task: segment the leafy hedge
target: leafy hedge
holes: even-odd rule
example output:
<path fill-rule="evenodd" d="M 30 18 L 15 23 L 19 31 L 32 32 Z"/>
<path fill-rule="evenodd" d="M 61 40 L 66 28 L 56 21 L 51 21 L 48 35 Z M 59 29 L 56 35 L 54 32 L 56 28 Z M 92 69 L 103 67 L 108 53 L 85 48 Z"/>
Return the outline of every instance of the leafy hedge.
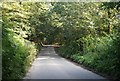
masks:
<path fill-rule="evenodd" d="M 28 70 L 28 69 L 35 58 L 37 53 L 41 48 L 41 47 L 38 42 L 34 43 L 36 41 L 30 41 L 32 33 L 33 35 L 32 29 L 33 27 L 30 22 L 29 24 L 29 19 L 32 14 L 29 10 L 31 3 L 25 3 L 17 2 L 11 3 L 7 2 L 9 3 L 3 3 L 2 6 L 2 42 L 3 40 L 2 45 L 2 79 L 22 79 Z"/>
<path fill-rule="evenodd" d="M 120 50 L 119 52 L 120 46 L 119 48 L 120 44 L 120 40 L 118 36 L 117 38 L 117 35 L 109 35 L 111 36 L 101 37 L 94 37 L 90 36 L 84 37 L 79 40 L 78 40 L 75 42 L 71 43 L 69 46 L 65 46 L 65 45 L 60 48 L 59 48 L 58 52 L 63 56 L 72 60 L 76 62 L 84 65 L 88 67 L 92 68 L 97 71 L 101 73 L 107 74 L 108 75 L 113 77 L 111 78 L 119 78 L 120 74 L 119 64 Z M 79 45 L 81 42 L 78 42 L 78 41 L 82 41 L 83 45 L 83 50 L 81 53 Z M 77 44 L 75 46 L 71 45 L 73 44 Z"/>
<path fill-rule="evenodd" d="M 2 59 L 3 57 L 2 62 L 3 63 L 2 70 L 3 72 L 2 73 L 3 79 L 19 79 L 23 78 L 23 77 L 27 71 L 30 65 L 35 58 L 36 55 L 38 50 L 37 51 L 35 43 L 29 42 L 29 41 L 24 39 L 20 37 L 16 34 L 12 32 L 7 30 L 3 30 L 3 37 L 2 35 L 3 39 L 2 40 L 3 42 L 2 49 L 3 47 L 2 54 L 3 52 Z"/>

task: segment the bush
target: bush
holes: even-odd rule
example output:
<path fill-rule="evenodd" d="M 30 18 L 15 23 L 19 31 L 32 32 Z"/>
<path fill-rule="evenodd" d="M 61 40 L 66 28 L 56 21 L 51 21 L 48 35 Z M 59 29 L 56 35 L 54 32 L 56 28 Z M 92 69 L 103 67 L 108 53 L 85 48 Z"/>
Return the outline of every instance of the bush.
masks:
<path fill-rule="evenodd" d="M 67 57 L 65 56 L 70 57 L 70 59 L 76 62 L 84 65 L 88 67 L 92 68 L 97 71 L 108 75 L 111 76 L 116 77 L 118 78 L 120 74 L 120 72 L 118 68 L 119 68 L 119 59 L 120 53 L 119 48 L 120 44 L 119 40 L 120 42 L 119 38 L 117 38 L 118 35 L 113 34 L 108 36 L 102 37 L 95 37 L 89 36 L 81 38 L 80 39 L 79 41 L 83 43 L 83 52 L 78 52 L 81 50 L 77 49 L 81 47 L 77 46 L 78 43 L 79 45 L 79 42 L 75 42 L 77 43 L 76 46 L 77 47 L 72 47 L 71 43 L 68 47 L 66 46 L 64 46 L 59 49 L 60 54 L 62 54 L 62 56 Z M 69 49 L 72 48 L 73 50 Z M 77 51 L 72 51 L 75 50 Z"/>
<path fill-rule="evenodd" d="M 2 69 L 3 72 L 2 73 L 3 79 L 19 79 L 23 78 L 23 77 L 27 71 L 30 65 L 35 58 L 36 54 L 37 54 L 37 50 L 35 44 L 28 41 L 20 37 L 14 33 L 10 31 L 3 31 L 3 37 L 2 41 L 3 41 L 2 47 L 3 45 L 2 49 L 3 47 L 2 53 L 3 53 L 2 57 L 3 57 L 2 61 L 3 65 L 2 67 L 3 71 Z"/>

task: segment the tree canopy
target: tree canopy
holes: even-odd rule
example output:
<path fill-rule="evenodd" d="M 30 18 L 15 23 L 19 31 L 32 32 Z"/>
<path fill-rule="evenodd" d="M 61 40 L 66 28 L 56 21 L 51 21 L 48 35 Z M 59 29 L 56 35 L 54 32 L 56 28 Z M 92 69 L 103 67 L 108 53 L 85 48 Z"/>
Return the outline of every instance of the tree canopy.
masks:
<path fill-rule="evenodd" d="M 55 2 L 51 3 L 45 2 L 4 2 L 1 7 L 2 11 L 2 34 L 3 40 L 2 38 L 3 44 L 2 43 L 3 49 L 2 48 L 3 55 L 3 78 L 22 78 L 26 72 L 31 63 L 35 58 L 36 55 L 41 48 L 41 43 L 46 44 L 58 44 L 62 46 L 58 49 L 58 50 L 61 55 L 67 58 L 71 59 L 76 62 L 84 65 L 91 68 L 95 69 L 96 71 L 104 73 L 110 76 L 116 77 L 118 78 L 120 74 L 119 66 L 120 64 L 119 60 L 120 58 L 120 24 L 120 18 L 116 17 L 120 14 L 120 2 L 91 2 L 87 3 L 83 2 L 82 3 L 72 2 L 73 3 L 67 2 L 69 3 Z"/>

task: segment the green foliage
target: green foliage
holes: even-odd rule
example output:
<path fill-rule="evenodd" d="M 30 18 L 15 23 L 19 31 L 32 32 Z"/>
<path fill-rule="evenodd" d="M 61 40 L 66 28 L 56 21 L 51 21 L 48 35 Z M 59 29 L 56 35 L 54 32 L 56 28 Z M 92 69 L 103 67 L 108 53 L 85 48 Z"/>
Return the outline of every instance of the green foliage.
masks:
<path fill-rule="evenodd" d="M 83 55 L 84 64 L 96 69 L 97 70 L 101 72 L 103 72 L 113 76 L 118 76 L 116 77 L 120 76 L 117 74 L 119 74 L 119 70 L 117 70 L 117 67 L 120 66 L 115 63 L 119 60 L 116 58 L 118 58 L 115 52 L 117 51 L 117 49 L 113 42 L 115 37 L 116 37 L 117 36 L 113 35 L 114 37 L 102 37 L 97 40 L 96 38 L 92 38 L 92 37 L 87 38 L 89 42 L 91 44 L 87 45 L 84 46 L 86 46 L 84 50 L 85 51 L 85 55 Z M 93 39 L 95 40 L 90 40 L 90 42 L 89 39 Z"/>
<path fill-rule="evenodd" d="M 22 78 L 24 74 L 25 74 L 28 69 L 28 68 L 32 62 L 34 60 L 37 53 L 37 51 L 34 43 L 28 42 L 30 41 L 25 40 L 17 35 L 10 31 L 6 31 L 8 30 L 4 31 L 3 36 L 3 41 L 2 39 L 3 43 L 2 48 L 3 48 L 2 53 L 3 53 L 2 57 L 3 57 L 2 61 L 3 63 L 2 70 L 3 68 L 2 72 L 3 70 L 2 74 L 3 72 L 2 76 L 3 74 L 3 79 L 18 79 Z"/>
<path fill-rule="evenodd" d="M 2 10 L 2 15 L 3 13 L 2 20 L 2 42 L 2 61 L 2 78 L 5 79 L 22 79 L 28 70 L 31 64 L 35 58 L 38 51 L 39 51 L 41 47 L 38 43 L 31 42 L 29 41 L 29 37 L 31 34 L 32 27 L 31 29 L 30 24 L 28 21 L 29 18 L 31 14 L 28 11 L 26 7 L 30 6 L 27 4 L 13 3 L 7 2 L 9 3 L 3 3 Z M 39 45 L 39 47 L 37 46 Z"/>
<path fill-rule="evenodd" d="M 28 67 L 32 61 L 34 59 L 38 49 L 40 50 L 42 41 L 45 44 L 52 44 L 57 43 L 62 45 L 59 50 L 60 54 L 65 57 L 68 58 L 72 59 L 74 61 L 95 69 L 96 70 L 115 77 L 119 77 L 120 73 L 119 68 L 120 48 L 120 32 L 119 34 L 120 26 L 119 28 L 120 23 L 118 18 L 115 16 L 119 14 L 119 2 L 93 3 L 44 3 L 34 2 L 36 3 L 28 2 L 12 2 L 14 3 L 5 2 L 2 7 L 2 11 L 3 17 L 2 15 L 3 23 L 2 21 L 3 31 L 2 33 L 3 35 L 3 78 L 22 78 L 22 77 L 26 71 L 27 71 Z"/>
<path fill-rule="evenodd" d="M 119 58 L 120 50 L 119 52 L 118 48 L 119 50 L 118 43 L 119 45 L 118 40 L 116 37 L 118 35 L 111 35 L 107 37 L 96 37 L 88 36 L 84 38 L 84 37 L 81 39 L 83 43 L 83 52 L 76 52 L 75 50 L 71 50 L 74 49 L 80 48 L 78 47 L 80 46 L 76 47 L 72 46 L 70 47 L 73 49 L 69 49 L 71 48 L 61 47 L 59 50 L 59 52 L 63 55 L 61 56 L 68 57 L 74 61 L 78 63 L 82 64 L 86 66 L 94 69 L 99 72 L 104 73 L 111 76 L 115 77 L 119 77 L 120 73 L 119 68 L 118 70 L 119 66 Z"/>
<path fill-rule="evenodd" d="M 65 57 L 71 59 L 76 62 L 79 63 L 80 63 L 86 66 L 94 69 L 99 72 L 109 75 L 113 77 L 119 78 L 120 74 L 120 70 L 118 69 L 120 64 L 119 65 L 120 60 L 119 59 L 120 51 L 118 50 L 119 48 L 119 30 L 118 32 L 119 28 L 120 22 L 119 24 L 119 19 L 116 18 L 116 14 L 120 13 L 119 12 L 118 8 L 119 4 L 119 2 L 114 3 L 110 2 L 112 3 L 79 3 L 79 5 L 77 4 L 72 3 L 66 4 L 64 3 L 54 4 L 54 8 L 53 9 L 57 14 L 61 15 L 61 18 L 63 18 L 63 25 L 62 23 L 63 29 L 63 34 L 64 38 L 63 41 L 64 41 L 62 46 L 59 49 L 60 54 Z M 58 10 L 59 8 L 59 12 Z M 61 13 L 60 11 L 61 9 Z"/>

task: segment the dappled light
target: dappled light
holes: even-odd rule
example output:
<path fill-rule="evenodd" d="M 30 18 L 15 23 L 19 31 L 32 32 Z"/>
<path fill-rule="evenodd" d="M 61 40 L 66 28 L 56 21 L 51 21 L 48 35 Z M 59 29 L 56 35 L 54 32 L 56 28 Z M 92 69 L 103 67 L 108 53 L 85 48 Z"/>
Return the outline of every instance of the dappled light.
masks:
<path fill-rule="evenodd" d="M 89 71 L 84 71 L 86 76 L 79 74 L 79 68 L 81 68 L 80 71 L 84 70 L 80 67 L 78 67 L 62 58 L 61 56 L 74 62 L 78 64 L 91 69 L 100 74 L 105 75 L 106 78 L 119 79 L 120 73 L 119 64 L 120 66 L 120 17 L 119 19 L 120 11 L 120 2 L 112 2 L 82 3 L 84 2 L 78 3 L 67 3 L 57 2 L 53 3 L 31 2 L 4 2 L 1 7 L 2 17 L 2 58 L 3 56 L 2 63 L 2 79 L 22 79 L 28 71 L 33 63 L 37 63 L 34 65 L 40 66 L 34 71 L 37 72 L 41 68 L 45 70 L 39 72 L 47 71 L 46 68 L 50 70 L 50 79 L 52 76 L 52 70 L 56 72 L 53 72 L 54 77 L 57 71 L 62 74 L 57 73 L 56 78 L 58 79 L 64 77 L 66 71 L 66 78 L 69 79 L 69 72 L 72 79 L 80 79 L 85 79 L 85 77 L 89 79 L 97 77 L 98 79 L 102 77 L 90 72 L 91 75 L 89 75 Z M 41 76 L 35 75 L 39 78 L 44 78 L 44 77 L 41 72 Z M 53 65 L 55 65 L 56 69 L 53 69 Z M 47 67 L 41 66 L 39 65 L 46 65 Z M 63 71 L 60 71 L 61 67 Z M 75 74 L 77 76 L 72 76 Z"/>

